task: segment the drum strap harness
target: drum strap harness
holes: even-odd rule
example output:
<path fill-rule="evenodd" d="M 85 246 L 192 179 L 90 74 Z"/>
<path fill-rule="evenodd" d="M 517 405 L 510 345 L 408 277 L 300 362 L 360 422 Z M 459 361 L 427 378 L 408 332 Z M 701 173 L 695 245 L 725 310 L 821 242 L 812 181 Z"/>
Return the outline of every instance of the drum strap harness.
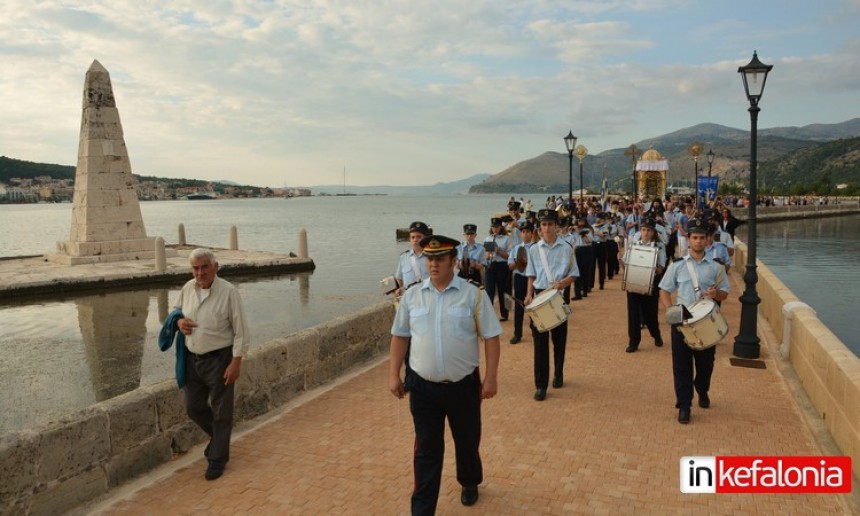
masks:
<path fill-rule="evenodd" d="M 551 274 L 545 248 L 542 246 L 538 245 L 538 249 L 544 270 L 546 276 L 549 283 L 549 287 L 547 288 L 552 288 L 552 286 L 555 282 Z"/>
<path fill-rule="evenodd" d="M 697 300 L 702 298 L 701 290 L 696 273 L 692 264 L 692 258 L 685 260 L 688 270 L 690 274 L 693 285 L 694 290 L 697 296 Z"/>

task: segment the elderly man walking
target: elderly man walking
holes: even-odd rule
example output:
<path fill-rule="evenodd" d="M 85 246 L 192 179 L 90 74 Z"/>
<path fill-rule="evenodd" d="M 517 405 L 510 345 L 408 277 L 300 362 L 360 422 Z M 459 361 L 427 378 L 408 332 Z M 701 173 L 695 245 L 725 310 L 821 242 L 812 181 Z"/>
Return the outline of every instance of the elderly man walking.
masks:
<path fill-rule="evenodd" d="M 236 287 L 217 276 L 218 263 L 213 253 L 206 249 L 195 249 L 189 256 L 193 277 L 182 288 L 173 308 L 182 311 L 182 317 L 176 321 L 176 327 L 184 336 L 188 354 L 185 375 L 185 403 L 187 414 L 211 438 L 204 453 L 209 462 L 204 478 L 214 480 L 221 476 L 228 461 L 233 418 L 234 398 L 234 384 L 240 375 L 242 359 L 249 344 L 250 336 L 240 295 Z"/>

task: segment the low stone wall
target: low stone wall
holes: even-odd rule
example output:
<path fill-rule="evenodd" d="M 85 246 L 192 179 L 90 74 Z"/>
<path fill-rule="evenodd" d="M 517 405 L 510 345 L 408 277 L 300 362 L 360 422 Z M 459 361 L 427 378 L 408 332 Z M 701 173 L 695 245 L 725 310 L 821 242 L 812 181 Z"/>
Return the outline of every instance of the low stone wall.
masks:
<path fill-rule="evenodd" d="M 840 339 L 819 320 L 814 310 L 801 302 L 761 261 L 757 261 L 758 282 L 757 291 L 761 300 L 759 315 L 766 319 L 774 334 L 782 343 L 781 352 L 788 358 L 806 393 L 842 453 L 851 456 L 854 464 L 860 464 L 860 359 L 851 352 Z M 744 271 L 747 258 L 747 245 L 736 239 L 735 263 L 740 264 L 740 273 Z M 855 469 L 854 476 L 860 479 L 860 473 Z"/>
<path fill-rule="evenodd" d="M 109 490 L 169 460 L 177 453 L 184 453 L 206 437 L 185 415 L 182 393 L 172 379 L 150 386 L 144 387 L 98 404 L 55 422 L 0 437 L 0 466 L 2 473 L 0 484 L 0 514 L 59 514 L 104 494 Z M 251 349 L 243 362 L 242 375 L 237 383 L 235 421 L 248 420 L 277 408 L 305 391 L 334 379 L 350 368 L 388 351 L 394 310 L 390 302 L 383 302 L 360 311 Z"/>
<path fill-rule="evenodd" d="M 756 210 L 757 222 L 772 222 L 797 219 L 818 218 L 841 216 L 860 213 L 860 204 L 855 200 L 836 204 L 819 205 L 758 206 Z M 731 208 L 732 214 L 740 220 L 746 220 L 748 216 L 748 208 Z"/>

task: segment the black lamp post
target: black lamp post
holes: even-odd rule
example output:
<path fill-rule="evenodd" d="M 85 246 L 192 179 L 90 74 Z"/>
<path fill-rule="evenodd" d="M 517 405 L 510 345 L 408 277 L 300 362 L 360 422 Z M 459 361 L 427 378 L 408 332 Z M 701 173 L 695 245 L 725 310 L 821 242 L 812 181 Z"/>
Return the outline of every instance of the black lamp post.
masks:
<path fill-rule="evenodd" d="M 569 133 L 564 139 L 565 144 L 569 154 L 569 191 L 568 202 L 572 204 L 572 170 L 574 149 L 577 141 L 577 137 L 572 134 L 572 131 L 569 131 Z"/>
<path fill-rule="evenodd" d="M 760 340 L 757 335 L 757 306 L 760 302 L 756 289 L 757 280 L 756 247 L 757 161 L 757 117 L 760 110 L 758 104 L 762 95 L 767 76 L 773 66 L 760 63 L 755 50 L 752 59 L 746 66 L 739 67 L 738 72 L 742 74 L 745 92 L 750 103 L 749 111 L 751 122 L 749 197 L 748 220 L 747 264 L 744 276 L 745 290 L 740 299 L 742 306 L 739 334 L 735 338 L 733 349 L 734 355 L 744 358 L 758 358 L 760 354 Z"/>
<path fill-rule="evenodd" d="M 709 167 L 708 173 L 708 177 L 711 177 L 712 170 L 712 166 L 715 156 L 711 148 L 709 151 L 706 156 L 707 156 L 707 160 Z"/>

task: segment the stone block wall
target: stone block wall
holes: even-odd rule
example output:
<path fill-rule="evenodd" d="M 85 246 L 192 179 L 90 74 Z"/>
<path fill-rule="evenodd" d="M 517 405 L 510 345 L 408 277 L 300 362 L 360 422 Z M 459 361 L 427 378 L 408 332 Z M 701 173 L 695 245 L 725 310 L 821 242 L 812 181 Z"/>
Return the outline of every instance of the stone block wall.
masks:
<path fill-rule="evenodd" d="M 757 291 L 761 300 L 759 307 L 759 317 L 765 319 L 780 342 L 785 341 L 785 334 L 789 333 L 788 358 L 812 404 L 823 421 L 832 438 L 843 454 L 852 457 L 853 464 L 860 464 L 860 386 L 860 359 L 828 328 L 819 320 L 813 309 L 804 307 L 794 309 L 787 332 L 783 308 L 787 303 L 798 302 L 797 298 L 761 261 L 757 261 L 758 282 Z M 747 258 L 747 246 L 736 239 L 735 263 L 739 264 L 739 272 L 744 272 Z M 853 475 L 860 480 L 860 473 L 855 467 Z"/>
<path fill-rule="evenodd" d="M 206 436 L 185 415 L 182 393 L 172 379 L 155 385 L 144 387 L 98 404 L 54 422 L 0 437 L 0 464 L 3 470 L 0 485 L 0 514 L 60 514 L 105 494 L 109 490 L 166 462 L 204 440 Z M 242 375 L 237 383 L 235 422 L 248 420 L 276 409 L 303 392 L 333 380 L 352 367 L 387 352 L 394 311 L 390 302 L 384 302 L 251 349 L 243 362 Z"/>

